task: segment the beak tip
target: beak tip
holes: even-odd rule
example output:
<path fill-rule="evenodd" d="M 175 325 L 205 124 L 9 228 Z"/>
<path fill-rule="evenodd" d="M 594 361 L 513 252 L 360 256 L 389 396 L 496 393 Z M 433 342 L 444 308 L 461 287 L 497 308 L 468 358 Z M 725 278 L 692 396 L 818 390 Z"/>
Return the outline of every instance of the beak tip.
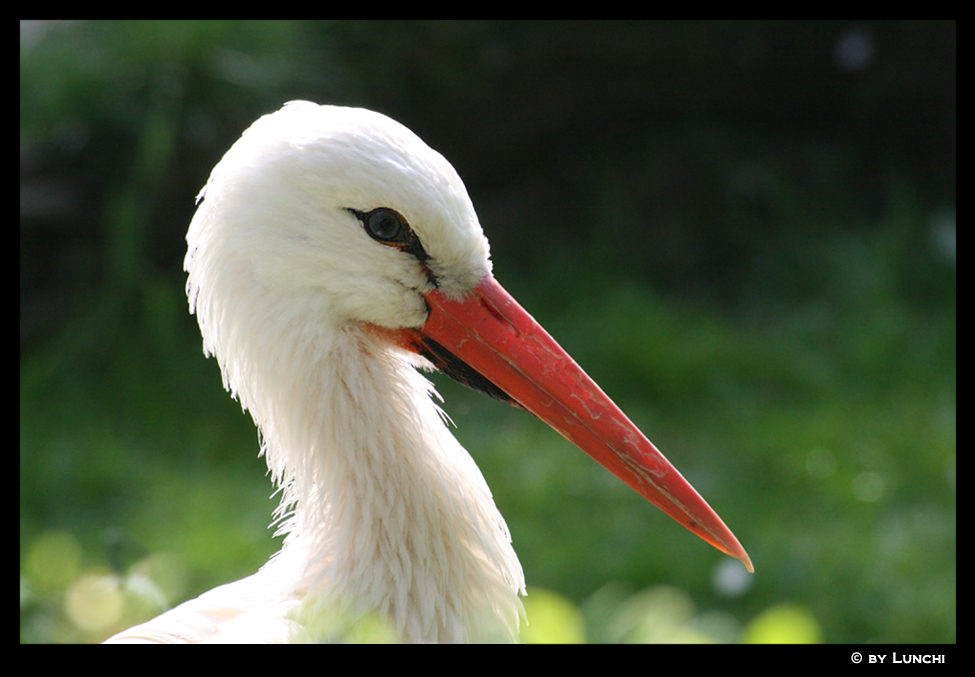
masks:
<path fill-rule="evenodd" d="M 732 547 L 728 549 L 721 548 L 725 553 L 741 562 L 749 573 L 754 573 L 754 566 L 748 554 L 736 540 Z"/>

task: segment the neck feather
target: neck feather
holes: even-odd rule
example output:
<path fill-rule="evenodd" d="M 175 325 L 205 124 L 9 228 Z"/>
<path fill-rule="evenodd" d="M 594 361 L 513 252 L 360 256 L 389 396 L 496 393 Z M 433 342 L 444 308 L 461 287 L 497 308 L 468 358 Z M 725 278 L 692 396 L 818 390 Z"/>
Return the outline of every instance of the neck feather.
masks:
<path fill-rule="evenodd" d="M 415 370 L 409 354 L 382 343 L 357 327 L 351 326 L 307 339 L 292 331 L 293 341 L 260 346 L 251 361 L 246 391 L 234 383 L 243 404 L 250 409 L 261 431 L 269 468 L 283 495 L 279 513 L 286 539 L 283 549 L 266 568 L 281 566 L 289 575 L 292 593 L 351 620 L 375 613 L 406 641 L 482 641 L 515 639 L 523 610 L 518 594 L 524 594 L 524 578 L 505 523 L 476 464 L 445 427 L 443 411 L 433 402 L 433 386 Z"/>

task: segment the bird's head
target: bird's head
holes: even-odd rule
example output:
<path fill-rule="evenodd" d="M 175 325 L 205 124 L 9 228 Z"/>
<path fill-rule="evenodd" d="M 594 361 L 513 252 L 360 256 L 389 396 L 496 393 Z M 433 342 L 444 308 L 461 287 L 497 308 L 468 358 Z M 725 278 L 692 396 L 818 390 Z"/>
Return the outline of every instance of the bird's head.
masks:
<path fill-rule="evenodd" d="M 281 304 L 310 304 L 301 310 L 317 314 L 324 323 L 359 321 L 390 328 L 417 327 L 425 322 L 427 309 L 422 295 L 436 288 L 457 299 L 490 273 L 489 249 L 464 184 L 450 163 L 404 126 L 383 115 L 368 110 L 294 102 L 254 123 L 216 166 L 200 197 L 202 201 L 187 236 L 189 248 L 186 262 L 191 288 L 197 279 L 206 288 L 205 275 L 228 276 L 230 283 L 278 297 Z"/>

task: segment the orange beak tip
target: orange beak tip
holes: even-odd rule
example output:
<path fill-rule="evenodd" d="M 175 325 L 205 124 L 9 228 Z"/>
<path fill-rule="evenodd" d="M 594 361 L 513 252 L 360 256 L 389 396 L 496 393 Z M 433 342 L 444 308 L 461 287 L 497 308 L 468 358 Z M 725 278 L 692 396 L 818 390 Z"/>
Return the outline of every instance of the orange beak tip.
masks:
<path fill-rule="evenodd" d="M 752 574 L 755 572 L 754 567 L 747 553 L 742 552 L 742 554 L 738 558 L 745 567 L 748 572 Z"/>

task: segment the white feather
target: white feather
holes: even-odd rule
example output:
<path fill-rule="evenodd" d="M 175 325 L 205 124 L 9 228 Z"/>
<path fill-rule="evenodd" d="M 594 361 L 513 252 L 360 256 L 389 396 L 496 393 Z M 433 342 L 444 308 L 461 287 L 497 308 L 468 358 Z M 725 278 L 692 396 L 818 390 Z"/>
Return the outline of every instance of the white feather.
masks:
<path fill-rule="evenodd" d="M 254 123 L 214 169 L 187 235 L 187 294 L 202 331 L 205 353 L 219 360 L 225 386 L 254 417 L 273 479 L 282 490 L 281 531 L 287 534 L 281 551 L 256 575 L 214 590 L 112 640 L 182 641 L 339 640 L 355 623 L 377 618 L 403 640 L 419 642 L 516 640 L 523 609 L 524 579 L 507 527 L 476 464 L 446 428 L 432 385 L 415 370 L 422 359 L 373 337 L 362 323 L 394 328 L 421 326 L 427 311 L 420 292 L 433 287 L 418 261 L 371 239 L 349 209 L 393 208 L 405 217 L 423 243 L 442 292 L 459 297 L 491 271 L 488 246 L 463 183 L 449 163 L 402 125 L 371 111 L 294 102 Z"/>

